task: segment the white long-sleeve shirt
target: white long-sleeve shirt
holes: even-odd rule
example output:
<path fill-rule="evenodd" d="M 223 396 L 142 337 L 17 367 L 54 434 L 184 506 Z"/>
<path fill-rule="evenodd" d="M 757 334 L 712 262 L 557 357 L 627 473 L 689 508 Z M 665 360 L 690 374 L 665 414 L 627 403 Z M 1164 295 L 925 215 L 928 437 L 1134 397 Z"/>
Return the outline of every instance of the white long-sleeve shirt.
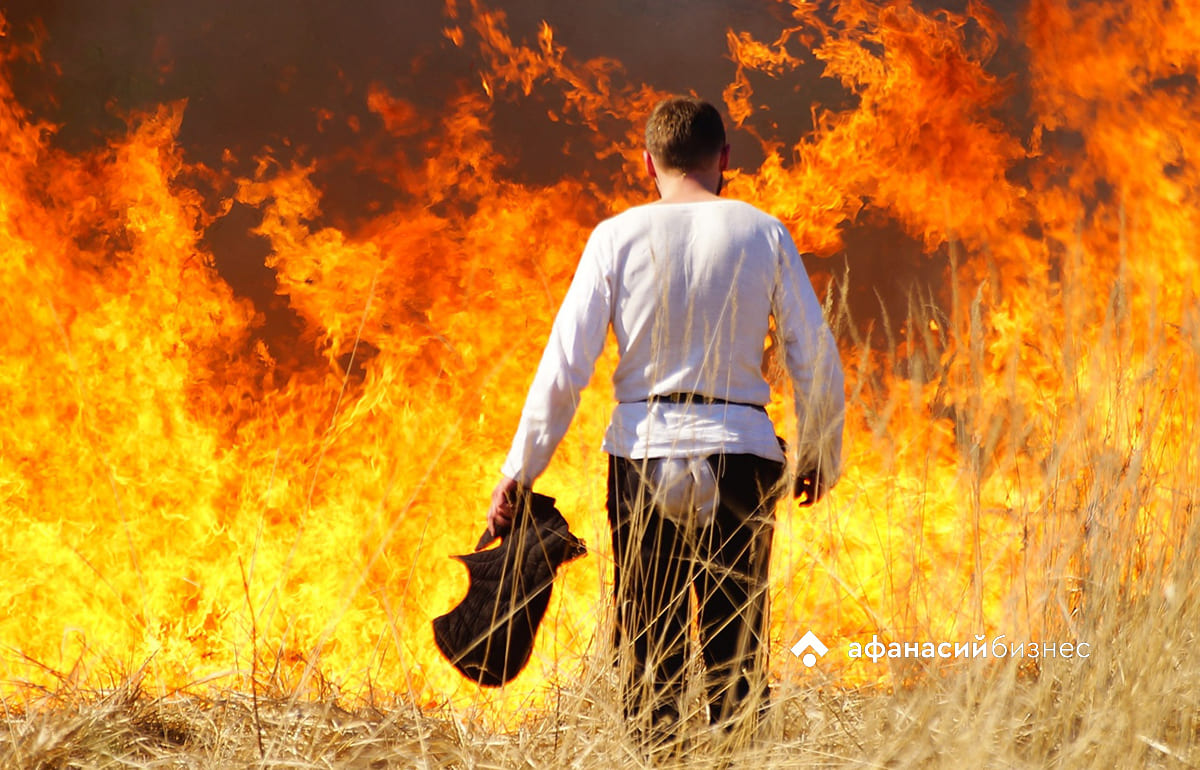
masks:
<path fill-rule="evenodd" d="M 528 486 L 544 471 L 576 411 L 580 391 L 588 383 L 611 326 L 617 342 L 619 358 L 613 380 L 616 405 L 602 446 L 608 453 L 628 458 L 701 456 L 718 453 L 746 453 L 780 461 L 785 460 L 766 412 L 747 405 L 766 405 L 771 391 L 762 373 L 763 353 L 772 315 L 793 385 L 799 429 L 798 457 L 805 466 L 819 464 L 823 477 L 833 482 L 840 473 L 844 401 L 843 375 L 835 343 L 793 240 L 780 221 L 744 202 L 723 199 L 688 203 L 656 203 L 635 207 L 600 223 L 592 232 L 555 322 L 529 392 L 511 449 L 500 472 Z M 648 402 L 649 396 L 696 394 L 735 403 L 715 404 Z"/>

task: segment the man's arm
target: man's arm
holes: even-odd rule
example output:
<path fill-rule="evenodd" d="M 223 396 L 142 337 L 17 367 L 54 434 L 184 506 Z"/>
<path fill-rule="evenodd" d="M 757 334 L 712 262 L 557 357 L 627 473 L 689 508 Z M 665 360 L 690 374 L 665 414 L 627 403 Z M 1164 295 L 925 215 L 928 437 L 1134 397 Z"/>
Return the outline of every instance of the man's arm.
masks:
<path fill-rule="evenodd" d="M 796 446 L 797 468 L 796 494 L 803 504 L 811 504 L 820 498 L 840 477 L 843 429 L 845 416 L 844 376 L 834 337 L 826 321 L 799 254 L 789 234 L 784 230 L 781 235 L 779 266 L 772 306 L 778 331 L 784 348 L 786 364 L 793 386 L 798 433 Z"/>
<path fill-rule="evenodd" d="M 511 448 L 501 469 L 502 479 L 494 490 L 488 514 L 488 527 L 493 533 L 505 531 L 511 523 L 513 512 L 512 501 L 521 487 L 529 488 L 545 469 L 570 424 L 578 405 L 579 395 L 590 379 L 597 359 L 602 351 L 611 315 L 612 291 L 611 281 L 602 265 L 602 238 L 593 231 L 553 325 L 539 365 L 529 390 Z"/>

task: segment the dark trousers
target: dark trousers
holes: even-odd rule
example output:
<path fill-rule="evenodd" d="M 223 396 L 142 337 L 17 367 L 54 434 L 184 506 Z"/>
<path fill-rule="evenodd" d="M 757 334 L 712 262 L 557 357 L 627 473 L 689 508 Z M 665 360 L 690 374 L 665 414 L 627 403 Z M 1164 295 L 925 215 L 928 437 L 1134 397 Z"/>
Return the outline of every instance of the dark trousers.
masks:
<path fill-rule="evenodd" d="M 646 462 L 610 456 L 607 505 L 614 555 L 614 590 L 617 612 L 617 648 L 626 717 L 640 733 L 671 731 L 682 713 L 691 610 L 688 602 L 694 592 L 698 636 L 703 660 L 710 721 L 731 727 L 748 717 L 753 720 L 767 701 L 766 654 L 768 611 L 767 581 L 775 512 L 784 465 L 751 455 L 717 455 L 707 458 L 717 478 L 720 502 L 710 524 L 704 527 L 670 520 L 649 503 L 650 493 L 644 481 Z"/>

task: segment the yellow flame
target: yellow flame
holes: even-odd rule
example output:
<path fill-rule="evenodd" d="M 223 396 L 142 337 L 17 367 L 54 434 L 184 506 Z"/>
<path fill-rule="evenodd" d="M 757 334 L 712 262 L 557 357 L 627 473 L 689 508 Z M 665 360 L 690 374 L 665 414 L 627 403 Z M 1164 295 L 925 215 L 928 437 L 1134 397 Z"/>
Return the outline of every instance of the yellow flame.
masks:
<path fill-rule="evenodd" d="M 251 676 L 298 693 L 385 691 L 458 704 L 537 702 L 546 680 L 571 675 L 595 646 L 608 566 L 599 439 L 608 413 L 611 354 L 605 357 L 541 489 L 554 496 L 594 555 L 565 569 L 531 668 L 501 695 L 478 693 L 437 656 L 428 622 L 464 593 L 465 574 L 445 557 L 471 546 L 548 327 L 590 228 L 603 216 L 647 198 L 638 167 L 640 121 L 662 92 L 627 80 L 615 61 L 575 61 L 543 22 L 530 46 L 513 41 L 503 13 L 475 2 L 446 6 L 454 46 L 478 46 L 481 90 L 447 95 L 442 115 L 426 115 L 375 85 L 367 101 L 385 131 L 421 145 L 420 158 L 378 159 L 406 197 L 352 229 L 324 225 L 316 167 L 261 157 L 256 173 L 234 183 L 236 201 L 259 210 L 269 266 L 303 328 L 301 348 L 278 346 L 215 270 L 201 236 L 232 202 L 208 200 L 194 180 L 212 172 L 189 162 L 176 142 L 184 103 L 131 118 L 128 134 L 82 156 L 57 150 L 0 77 L 0 266 L 5 277 L 3 354 L 0 507 L 4 514 L 0 640 L 15 651 L 0 660 L 5 681 L 46 681 L 46 667 L 87 680 L 109 663 L 150 664 L 154 683 L 165 690 L 212 678 L 247 687 Z M 885 216 L 935 254 L 951 254 L 936 316 L 916 319 L 886 348 L 871 348 L 852 324 L 841 331 L 851 397 L 845 478 L 825 503 L 805 512 L 782 510 L 773 573 L 773 646 L 778 676 L 801 676 L 780 653 L 809 627 L 832 646 L 863 640 L 965 640 L 976 633 L 1040 634 L 1048 628 L 1045 607 L 1075 600 L 1088 537 L 1121 530 L 1139 544 L 1122 573 L 1133 580 L 1146 558 L 1169 558 L 1169 516 L 1180 504 L 1161 477 L 1188 457 L 1197 386 L 1198 117 L 1189 87 L 1200 72 L 1200 28 L 1181 4 L 1030 3 L 1027 18 L 1037 129 L 1028 141 L 998 116 L 1010 88 L 988 69 L 1005 29 L 984 4 L 927 15 L 908 2 L 843 1 L 831 12 L 795 1 L 794 23 L 769 46 L 732 29 L 727 38 L 737 70 L 724 98 L 731 116 L 761 137 L 765 161 L 731 175 L 731 192 L 780 216 L 807 251 L 835 254 L 849 222 Z M 554 117 L 588 132 L 598 167 L 613 160 L 618 171 L 538 186 L 509 179 L 491 141 L 491 103 L 539 92 L 560 97 Z M 757 126 L 749 74 L 786 78 L 808 56 L 857 98 L 849 109 L 815 109 L 815 130 L 802 136 Z M 1088 517 L 1103 496 L 1121 500 L 1127 519 L 1097 522 Z M 869 665 L 828 663 L 849 682 L 885 676 Z"/>

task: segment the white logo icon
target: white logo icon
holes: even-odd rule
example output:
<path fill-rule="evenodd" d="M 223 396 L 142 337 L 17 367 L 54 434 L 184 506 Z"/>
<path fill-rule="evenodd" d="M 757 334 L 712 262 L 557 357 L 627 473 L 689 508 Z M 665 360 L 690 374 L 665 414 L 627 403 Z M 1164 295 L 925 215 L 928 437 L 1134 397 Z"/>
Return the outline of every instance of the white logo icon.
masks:
<path fill-rule="evenodd" d="M 802 656 L 802 661 L 806 667 L 811 667 L 815 665 L 818 656 L 824 656 L 828 651 L 827 647 L 810 629 L 791 649 L 792 654 L 798 657 Z M 810 648 L 818 654 L 816 656 L 811 651 L 806 652 Z"/>

